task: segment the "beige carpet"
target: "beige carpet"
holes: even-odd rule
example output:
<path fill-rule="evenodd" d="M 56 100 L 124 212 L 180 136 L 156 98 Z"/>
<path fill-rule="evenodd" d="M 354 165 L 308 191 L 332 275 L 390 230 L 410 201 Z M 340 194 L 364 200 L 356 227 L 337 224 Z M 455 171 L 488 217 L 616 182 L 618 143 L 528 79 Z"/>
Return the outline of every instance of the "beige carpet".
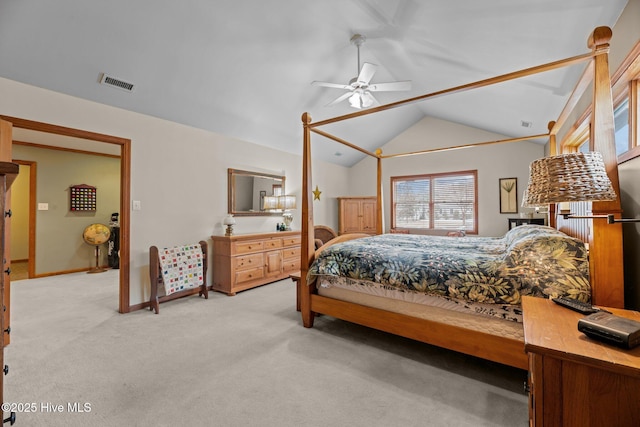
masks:
<path fill-rule="evenodd" d="M 28 403 L 30 412 L 17 413 L 17 425 L 30 426 L 445 426 L 526 426 L 528 406 L 523 386 L 527 373 L 325 317 L 318 318 L 313 329 L 302 328 L 295 306 L 294 285 L 288 280 L 246 291 L 232 297 L 212 292 L 208 301 L 195 296 L 162 304 L 159 316 L 145 310 L 123 315 L 117 313 L 117 271 L 91 275 L 82 273 L 13 282 L 12 295 L 12 343 L 4 352 L 11 372 L 5 378 L 5 402 Z"/>

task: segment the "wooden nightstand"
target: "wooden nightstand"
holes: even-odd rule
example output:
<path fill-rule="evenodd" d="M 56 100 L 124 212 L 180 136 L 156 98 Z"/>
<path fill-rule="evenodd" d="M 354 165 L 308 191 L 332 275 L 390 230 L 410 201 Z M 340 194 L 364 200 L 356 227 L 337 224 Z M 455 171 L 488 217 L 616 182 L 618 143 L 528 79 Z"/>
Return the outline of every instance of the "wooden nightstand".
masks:
<path fill-rule="evenodd" d="M 522 297 L 525 349 L 529 356 L 530 426 L 577 426 L 581 427 L 598 426 L 640 426 L 640 346 L 629 351 L 590 339 L 577 330 L 577 322 L 584 315 L 559 306 L 546 298 Z M 640 321 L 640 313 L 618 309 L 607 309 L 615 314 Z"/>

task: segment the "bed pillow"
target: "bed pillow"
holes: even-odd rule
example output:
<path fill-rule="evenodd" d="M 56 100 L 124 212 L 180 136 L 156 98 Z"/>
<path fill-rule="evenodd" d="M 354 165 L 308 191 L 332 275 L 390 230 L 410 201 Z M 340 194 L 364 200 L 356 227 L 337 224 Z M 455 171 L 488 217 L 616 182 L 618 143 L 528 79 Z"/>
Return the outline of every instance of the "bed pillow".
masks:
<path fill-rule="evenodd" d="M 538 236 L 553 234 L 554 235 L 565 235 L 565 234 L 551 227 L 542 225 L 530 224 L 525 224 L 520 226 L 515 227 L 507 232 L 503 237 L 506 245 L 508 247 L 521 240 L 526 239 L 534 238 Z"/>
<path fill-rule="evenodd" d="M 511 235 L 511 243 L 507 248 L 505 256 L 505 274 L 521 283 L 520 289 L 521 295 L 530 295 L 544 297 L 568 296 L 586 302 L 590 302 L 590 291 L 588 253 L 584 242 L 549 227 L 535 226 L 517 226 L 518 232 Z"/>

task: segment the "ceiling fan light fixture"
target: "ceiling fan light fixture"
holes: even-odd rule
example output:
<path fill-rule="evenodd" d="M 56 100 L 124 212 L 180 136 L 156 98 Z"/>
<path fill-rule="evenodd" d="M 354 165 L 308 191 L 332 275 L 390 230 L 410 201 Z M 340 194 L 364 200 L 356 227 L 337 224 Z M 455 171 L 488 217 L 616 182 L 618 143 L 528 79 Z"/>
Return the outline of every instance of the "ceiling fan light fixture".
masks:
<path fill-rule="evenodd" d="M 362 108 L 360 95 L 358 92 L 354 92 L 348 99 L 351 106 L 351 107 L 359 109 Z"/>
<path fill-rule="evenodd" d="M 354 92 L 348 99 L 351 107 L 359 109 L 371 107 L 374 103 L 374 99 L 372 94 L 367 91 L 363 91 L 359 89 Z"/>
<path fill-rule="evenodd" d="M 362 97 L 362 104 L 364 108 L 367 108 L 373 106 L 375 101 L 373 96 L 369 91 L 365 91 L 365 92 Z"/>
<path fill-rule="evenodd" d="M 367 38 L 359 34 L 354 34 L 351 39 L 351 43 L 355 45 L 357 49 L 357 67 L 358 75 L 350 80 L 348 85 L 339 84 L 319 81 L 313 81 L 312 85 L 348 90 L 349 91 L 338 97 L 326 106 L 332 106 L 345 100 L 349 101 L 351 107 L 358 109 L 368 108 L 379 104 L 371 92 L 382 91 L 402 91 L 411 89 L 411 81 L 400 81 L 384 83 L 370 84 L 378 66 L 374 64 L 366 62 L 360 67 L 360 47 Z"/>

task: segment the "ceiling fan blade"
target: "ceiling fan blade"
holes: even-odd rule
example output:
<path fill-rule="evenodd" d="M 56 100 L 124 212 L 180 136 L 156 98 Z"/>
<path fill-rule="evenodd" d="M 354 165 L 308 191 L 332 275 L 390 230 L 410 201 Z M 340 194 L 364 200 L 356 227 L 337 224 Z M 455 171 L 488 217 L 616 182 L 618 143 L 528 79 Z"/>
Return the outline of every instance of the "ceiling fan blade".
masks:
<path fill-rule="evenodd" d="M 318 81 L 313 81 L 310 85 L 317 86 L 326 87 L 339 89 L 350 90 L 353 88 L 350 85 L 338 84 L 326 82 Z"/>
<path fill-rule="evenodd" d="M 326 105 L 326 107 L 329 107 L 337 104 L 350 97 L 353 93 L 350 91 L 351 92 L 347 92 L 335 99 L 333 101 Z"/>
<path fill-rule="evenodd" d="M 407 91 L 411 89 L 411 81 L 398 81 L 396 82 L 380 83 L 371 85 L 366 88 L 370 91 L 376 91 L 380 92 L 385 91 Z"/>
<path fill-rule="evenodd" d="M 377 65 L 369 63 L 364 63 L 357 78 L 357 83 L 361 85 L 368 85 L 371 80 L 377 69 Z"/>

